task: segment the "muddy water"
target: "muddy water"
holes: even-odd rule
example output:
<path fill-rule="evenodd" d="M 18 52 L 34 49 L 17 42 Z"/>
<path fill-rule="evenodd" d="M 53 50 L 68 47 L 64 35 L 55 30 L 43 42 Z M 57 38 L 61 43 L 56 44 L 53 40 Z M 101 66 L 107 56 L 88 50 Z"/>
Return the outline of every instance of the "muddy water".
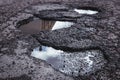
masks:
<path fill-rule="evenodd" d="M 53 30 L 65 28 L 71 27 L 74 23 L 73 22 L 63 21 L 56 21 L 42 20 L 35 20 L 27 24 L 20 26 L 20 28 L 19 28 L 23 33 L 28 34 L 32 34 L 37 33 L 43 30 Z"/>
<path fill-rule="evenodd" d="M 41 20 L 35 20 L 27 24 L 23 25 L 19 28 L 23 33 L 28 34 L 32 34 L 37 33 L 43 30 L 48 30 L 52 29 L 53 25 L 54 27 L 55 21 Z"/>

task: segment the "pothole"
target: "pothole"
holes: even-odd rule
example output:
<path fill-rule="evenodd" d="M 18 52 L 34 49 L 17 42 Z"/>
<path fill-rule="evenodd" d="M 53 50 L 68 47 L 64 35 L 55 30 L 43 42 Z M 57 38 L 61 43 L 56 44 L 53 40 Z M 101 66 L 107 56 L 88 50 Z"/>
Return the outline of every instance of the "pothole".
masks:
<path fill-rule="evenodd" d="M 67 75 L 72 76 L 76 76 L 90 74 L 96 71 L 97 70 L 101 69 L 105 65 L 106 61 L 104 58 L 103 54 L 102 56 L 102 51 L 98 50 L 88 50 L 76 52 L 75 51 L 73 52 L 68 52 L 60 50 L 57 50 L 51 47 L 41 46 L 43 47 L 38 47 L 34 49 L 31 55 L 32 56 L 34 57 L 45 61 L 49 64 L 55 69 Z M 65 21 L 59 21 L 49 20 L 35 19 L 34 21 L 34 19 L 26 22 L 28 23 L 26 24 L 23 23 L 20 27 L 19 25 L 19 28 L 23 33 L 28 34 L 34 34 L 44 30 L 55 30 L 65 28 L 71 27 L 71 26 L 75 24 L 73 22 Z M 92 15 L 93 14 L 97 14 L 98 12 L 99 11 L 90 10 L 78 9 L 74 9 L 74 11 L 80 14 L 88 14 Z"/>
<path fill-rule="evenodd" d="M 70 76 L 74 76 L 77 77 L 75 76 L 90 74 L 100 69 L 105 66 L 106 61 L 103 56 L 102 51 L 98 50 L 90 50 L 69 52 L 64 51 L 60 50 L 57 50 L 51 47 L 41 46 L 43 47 L 38 47 L 34 49 L 33 50 L 33 51 L 31 55 L 32 56 L 34 57 L 45 61 L 49 64 L 55 69 L 65 74 Z M 23 31 L 24 33 L 33 34 L 39 32 L 43 30 L 53 30 L 65 28 L 71 27 L 74 23 L 72 22 L 64 21 L 60 21 L 44 20 L 39 19 L 41 20 L 39 20 L 37 19 L 19 27 L 19 29 Z"/>
<path fill-rule="evenodd" d="M 97 12 L 99 11 L 92 10 L 88 10 L 90 9 L 86 10 L 88 9 L 84 10 L 86 9 L 74 9 L 74 11 L 80 14 L 87 14 L 91 15 L 99 13 Z"/>
<path fill-rule="evenodd" d="M 71 27 L 74 23 L 73 22 L 63 21 L 59 21 L 47 20 L 37 19 L 35 20 L 34 20 L 26 24 L 20 26 L 19 28 L 23 33 L 28 34 L 34 34 L 44 30 L 54 30 L 58 29 Z"/>
<path fill-rule="evenodd" d="M 32 54 L 30 55 L 34 57 L 45 61 L 49 64 L 55 69 L 60 71 L 61 72 L 70 76 L 76 76 L 89 74 L 95 72 L 97 70 L 101 69 L 101 68 L 105 66 L 103 65 L 107 62 L 106 61 L 104 58 L 104 56 L 103 56 L 101 51 L 99 50 L 92 50 L 80 52 L 65 52 L 61 50 L 57 50 L 51 47 L 42 46 L 41 48 L 39 47 L 35 48 L 32 53 Z"/>

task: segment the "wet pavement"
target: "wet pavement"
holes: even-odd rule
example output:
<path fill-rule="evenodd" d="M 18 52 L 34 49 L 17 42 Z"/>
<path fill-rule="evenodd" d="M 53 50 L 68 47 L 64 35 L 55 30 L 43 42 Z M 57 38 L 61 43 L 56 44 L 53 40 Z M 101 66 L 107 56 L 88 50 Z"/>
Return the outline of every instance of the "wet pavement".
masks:
<path fill-rule="evenodd" d="M 101 69 L 103 66 L 104 68 L 105 63 L 107 63 L 106 60 L 105 60 L 103 55 L 102 55 L 103 53 L 98 50 L 90 50 L 82 52 L 72 52 L 74 53 L 70 52 L 72 53 L 68 52 L 65 52 L 61 50 L 57 50 L 51 47 L 42 46 L 41 50 L 40 51 L 40 47 L 35 48 L 32 53 L 32 54 L 30 55 L 34 57 L 45 61 L 49 64 L 55 69 L 63 73 L 68 75 L 69 76 L 74 76 L 85 75 L 89 75 L 89 74 L 94 72 L 95 71 Z"/>
<path fill-rule="evenodd" d="M 49 0 L 51 1 L 45 0 L 20 0 L 22 1 L 16 0 L 9 0 L 5 4 L 3 0 L 0 3 L 1 7 L 0 8 L 0 15 L 1 13 L 0 20 L 0 80 L 56 80 L 120 80 L 120 48 L 119 50 L 120 43 L 120 34 L 119 28 L 120 23 L 119 16 L 120 14 L 119 7 L 120 9 L 119 0 L 100 0 L 102 1 L 94 0 L 96 1 L 90 0 L 64 0 L 64 2 L 57 0 Z M 52 31 L 47 28 L 47 30 L 43 30 L 39 32 L 38 29 L 41 26 L 37 26 L 35 30 L 35 31 L 31 29 L 34 35 L 23 33 L 24 29 L 20 31 L 20 26 L 30 25 L 35 18 L 44 20 L 70 22 L 75 23 L 69 25 L 72 27 L 68 27 Z M 34 48 L 38 47 L 42 48 L 42 46 L 46 46 L 54 48 L 54 49 L 64 51 L 64 59 L 57 59 L 62 60 L 58 66 L 54 66 L 58 63 L 53 64 L 54 59 L 48 59 L 49 62 L 47 63 L 43 60 L 32 57 L 31 54 L 33 52 Z M 81 9 L 85 10 L 98 11 L 93 14 L 81 14 L 75 11 L 75 9 Z M 89 69 L 88 65 L 92 64 L 93 60 L 93 66 L 89 74 L 84 74 L 85 70 Z M 79 69 L 78 64 L 80 65 L 84 64 L 80 72 L 74 70 L 75 68 Z M 90 50 L 90 56 L 86 57 L 85 56 Z M 64 64 L 69 67 L 63 66 L 59 68 L 60 64 Z M 73 67 L 71 63 L 75 63 L 74 65 L 78 67 Z M 39 33 L 34 33 L 37 29 Z M 77 62 L 77 60 L 83 61 L 81 62 Z M 71 76 L 68 76 L 73 73 L 75 73 Z M 78 58 L 82 56 L 84 58 Z M 78 73 L 84 75 L 78 75 Z M 75 75 L 77 77 L 71 77 Z M 93 52 L 96 53 L 97 54 L 93 54 Z M 96 56 L 97 57 L 93 57 L 93 55 Z M 62 62 L 67 61 L 64 63 Z M 52 65 L 48 64 L 51 63 Z M 52 29 L 52 27 L 49 28 Z M 25 30 L 28 31 L 30 30 Z M 106 63 L 108 64 L 103 64 Z"/>

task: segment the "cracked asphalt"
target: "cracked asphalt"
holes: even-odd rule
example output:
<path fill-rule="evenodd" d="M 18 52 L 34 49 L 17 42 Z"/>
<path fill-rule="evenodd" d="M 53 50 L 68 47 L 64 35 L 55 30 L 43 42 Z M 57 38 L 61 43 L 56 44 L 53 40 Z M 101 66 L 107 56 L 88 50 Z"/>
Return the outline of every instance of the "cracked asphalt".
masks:
<path fill-rule="evenodd" d="M 120 16 L 119 18 L 120 12 L 120 1 L 118 0 L 84 0 L 33 0 L 1 0 L 0 3 L 0 80 L 119 80 L 120 78 Z M 103 54 L 108 63 L 105 66 L 105 67 L 89 75 L 87 75 L 75 77 L 68 76 L 52 68 L 50 65 L 43 61 L 32 57 L 30 56 L 33 49 L 34 48 L 43 45 L 51 46 L 57 49 L 61 49 L 61 50 L 74 52 L 75 51 L 81 51 L 95 49 L 102 51 Z M 53 31 L 48 30 L 42 31 L 37 34 L 32 35 L 23 33 L 18 29 L 19 25 L 22 25 L 31 21 L 30 17 L 31 18 L 37 18 L 43 19 L 58 20 L 71 21 L 75 23 L 72 27 Z M 76 13 L 73 11 L 71 11 L 75 8 L 90 9 L 99 11 L 99 13 L 94 15 L 83 15 Z M 22 22 L 24 21 L 25 23 Z"/>

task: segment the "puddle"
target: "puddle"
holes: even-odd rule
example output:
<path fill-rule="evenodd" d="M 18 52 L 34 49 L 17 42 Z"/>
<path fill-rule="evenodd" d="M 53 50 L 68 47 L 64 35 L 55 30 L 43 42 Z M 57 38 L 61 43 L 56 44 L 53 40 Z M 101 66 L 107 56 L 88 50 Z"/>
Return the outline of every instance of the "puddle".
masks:
<path fill-rule="evenodd" d="M 101 51 L 97 50 L 93 50 L 81 52 L 68 53 L 61 50 L 57 50 L 51 47 L 42 46 L 42 47 L 40 51 L 39 47 L 34 49 L 31 55 L 32 56 L 34 57 L 45 61 L 49 64 L 54 68 L 57 70 L 59 70 L 61 72 L 71 76 L 75 76 L 87 74 L 92 72 L 93 71 L 100 69 L 105 64 L 105 60 L 104 59 Z"/>
<path fill-rule="evenodd" d="M 19 28 L 23 33 L 28 34 L 32 34 L 37 33 L 43 30 L 48 30 L 52 29 L 53 25 L 54 27 L 55 21 L 39 20 L 35 20 L 33 21 L 32 21 L 27 24 L 20 26 Z"/>
<path fill-rule="evenodd" d="M 74 9 L 74 11 L 80 14 L 87 14 L 91 15 L 99 13 L 97 12 L 99 11 L 90 10 L 78 9 Z"/>
<path fill-rule="evenodd" d="M 58 29 L 71 27 L 74 23 L 73 22 L 63 21 L 56 21 L 42 20 L 36 20 L 32 21 L 27 24 L 20 26 L 19 28 L 23 33 L 28 34 L 32 34 L 37 33 L 43 30 L 54 30 Z"/>

